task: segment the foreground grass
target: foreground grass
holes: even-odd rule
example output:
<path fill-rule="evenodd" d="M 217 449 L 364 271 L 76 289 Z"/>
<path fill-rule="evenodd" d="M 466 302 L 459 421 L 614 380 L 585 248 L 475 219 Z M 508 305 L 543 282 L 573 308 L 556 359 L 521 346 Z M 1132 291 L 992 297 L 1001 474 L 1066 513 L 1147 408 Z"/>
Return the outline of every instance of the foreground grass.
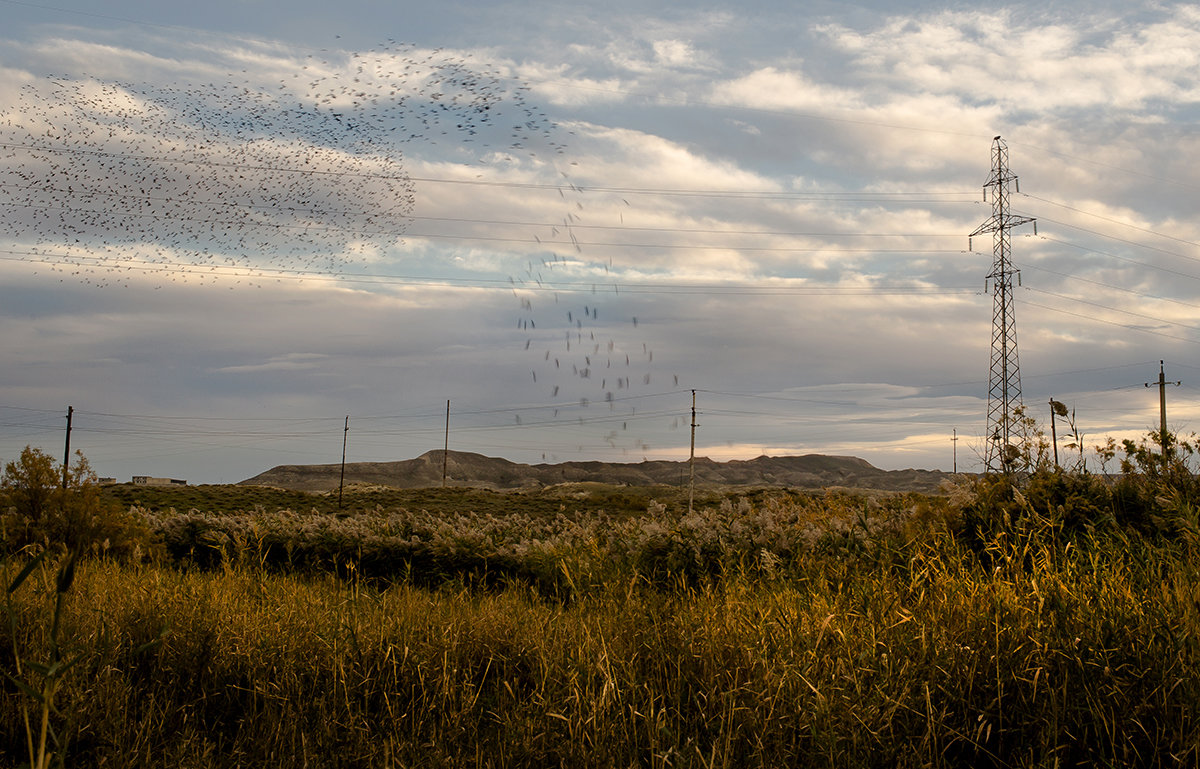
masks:
<path fill-rule="evenodd" d="M 59 690 L 60 728 L 74 765 L 223 767 L 242 766 L 538 766 L 623 767 L 1196 765 L 1200 757 L 1200 583 L 1194 557 L 1186 547 L 1114 534 L 1066 541 L 1030 533 L 998 536 L 982 552 L 966 550 L 947 535 L 862 551 L 816 547 L 775 572 L 759 568 L 711 580 L 653 584 L 634 573 L 593 586 L 565 602 L 546 599 L 516 583 L 490 592 L 374 583 L 325 575 L 279 573 L 243 562 L 208 571 L 91 560 L 80 563 L 62 622 L 64 644 L 85 655 Z M 19 648 L 36 658 L 47 647 L 46 607 L 55 589 L 50 571 L 13 594 Z M 6 686 L 0 706 L 0 763 L 17 764 L 23 753 L 17 691 Z"/>

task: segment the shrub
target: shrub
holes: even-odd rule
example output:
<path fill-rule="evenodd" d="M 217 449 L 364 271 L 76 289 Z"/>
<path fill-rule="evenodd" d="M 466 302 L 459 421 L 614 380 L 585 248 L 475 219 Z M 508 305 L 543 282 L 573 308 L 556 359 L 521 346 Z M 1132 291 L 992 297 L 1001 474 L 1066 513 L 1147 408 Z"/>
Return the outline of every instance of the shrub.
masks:
<path fill-rule="evenodd" d="M 26 446 L 17 460 L 6 464 L 0 480 L 0 546 L 11 552 L 31 544 L 61 548 L 80 553 L 91 551 L 117 556 L 146 555 L 152 551 L 150 530 L 141 519 L 102 497 L 95 475 L 81 453 L 76 452 L 76 463 L 65 469 L 44 451 Z"/>
<path fill-rule="evenodd" d="M 953 533 L 974 552 L 987 551 L 998 538 L 1035 529 L 1056 538 L 1069 540 L 1113 529 L 1181 542 L 1194 550 L 1200 550 L 1200 478 L 1195 467 L 1200 459 L 1200 443 L 1194 435 L 1185 440 L 1170 432 L 1151 431 L 1139 442 L 1124 439 L 1120 446 L 1111 438 L 1095 448 L 1103 471 L 1099 474 L 1065 471 L 1045 461 L 1039 430 L 1028 431 L 1034 439 L 1022 449 L 1023 472 L 985 474 L 948 489 Z M 1103 470 L 1122 450 L 1118 474 L 1110 475 Z"/>

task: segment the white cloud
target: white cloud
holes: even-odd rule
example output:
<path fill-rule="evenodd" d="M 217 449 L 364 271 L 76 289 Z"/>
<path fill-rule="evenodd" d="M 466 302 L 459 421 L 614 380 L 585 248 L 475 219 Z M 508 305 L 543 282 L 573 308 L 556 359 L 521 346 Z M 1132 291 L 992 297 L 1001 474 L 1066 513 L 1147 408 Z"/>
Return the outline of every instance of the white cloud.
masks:
<path fill-rule="evenodd" d="M 1176 5 L 1164 21 L 1142 27 L 1124 28 L 1117 19 L 1093 18 L 1088 25 L 1048 24 L 1041 17 L 1026 19 L 1018 9 L 1003 9 L 990 13 L 948 11 L 920 20 L 898 16 L 875 30 L 863 31 L 832 24 L 821 30 L 828 41 L 851 58 L 857 72 L 902 94 L 918 91 L 956 96 L 965 103 L 998 104 L 1011 114 L 1036 110 L 1053 113 L 1089 108 L 1139 110 L 1154 102 L 1195 103 L 1198 91 L 1192 73 L 1197 65 L 1200 30 L 1194 9 Z"/>
<path fill-rule="evenodd" d="M 729 82 L 719 82 L 713 86 L 711 100 L 718 105 L 746 106 L 759 109 L 790 110 L 801 112 L 817 112 L 824 114 L 855 109 L 862 106 L 859 94 L 849 89 L 839 88 L 815 82 L 801 72 L 782 70 L 770 65 Z"/>
<path fill-rule="evenodd" d="M 312 371 L 317 369 L 326 361 L 329 356 L 321 354 L 309 353 L 288 353 L 283 355 L 277 355 L 259 363 L 226 366 L 214 369 L 215 373 L 234 374 L 257 373 L 287 371 Z"/>
<path fill-rule="evenodd" d="M 685 41 L 672 39 L 654 41 L 652 45 L 656 60 L 666 67 L 694 67 L 698 62 L 698 54 L 689 43 Z"/>

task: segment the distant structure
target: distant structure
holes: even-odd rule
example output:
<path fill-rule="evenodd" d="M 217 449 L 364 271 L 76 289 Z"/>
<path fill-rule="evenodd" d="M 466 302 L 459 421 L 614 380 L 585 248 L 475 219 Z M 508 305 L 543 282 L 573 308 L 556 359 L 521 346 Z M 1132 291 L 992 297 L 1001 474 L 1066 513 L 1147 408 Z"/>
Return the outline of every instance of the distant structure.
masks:
<path fill-rule="evenodd" d="M 970 238 L 986 233 L 993 233 L 993 267 L 988 279 L 994 296 L 985 459 L 985 471 L 1009 473 L 1020 455 L 1020 448 L 1013 444 L 1012 423 L 1014 414 L 1022 403 L 1016 327 L 1014 312 L 1013 276 L 1020 273 L 1011 265 L 1009 229 L 1035 221 L 1032 217 L 1013 216 L 1008 209 L 1011 184 L 1019 194 L 1019 183 L 1008 167 L 1008 147 L 1000 136 L 995 136 L 992 147 L 992 173 L 984 188 L 984 200 L 992 200 L 992 216 L 973 232 Z"/>
<path fill-rule="evenodd" d="M 133 485 L 156 486 L 186 486 L 188 481 L 176 479 L 154 477 L 148 476 L 133 476 L 131 480 Z"/>

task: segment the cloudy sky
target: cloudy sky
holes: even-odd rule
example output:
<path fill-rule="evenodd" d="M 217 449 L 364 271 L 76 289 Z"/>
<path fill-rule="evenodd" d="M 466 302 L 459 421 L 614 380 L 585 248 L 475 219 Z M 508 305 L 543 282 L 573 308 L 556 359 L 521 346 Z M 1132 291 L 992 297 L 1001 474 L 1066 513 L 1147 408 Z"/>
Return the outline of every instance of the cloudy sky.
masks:
<path fill-rule="evenodd" d="M 721 459 L 815 453 L 859 456 L 882 468 L 981 469 L 993 309 L 991 236 L 967 237 L 993 214 L 982 193 L 991 171 L 993 137 L 1003 135 L 1019 185 L 1010 212 L 1038 220 L 1011 232 L 1023 402 L 1043 420 L 1051 397 L 1072 407 L 1086 444 L 1143 434 L 1158 422 L 1158 361 L 1165 360 L 1171 428 L 1200 431 L 1200 135 L 1200 9 L 1189 3 L 748 2 L 346 2 L 223 0 L 201 4 L 0 1 L 0 460 L 10 460 L 28 443 L 61 455 L 67 406 L 74 406 L 72 442 L 103 476 L 162 475 L 202 482 L 235 482 L 279 464 L 339 462 L 345 436 L 348 461 L 402 460 L 442 446 L 449 400 L 450 448 L 525 461 L 687 459 L 693 389 L 697 407 L 696 454 Z"/>

